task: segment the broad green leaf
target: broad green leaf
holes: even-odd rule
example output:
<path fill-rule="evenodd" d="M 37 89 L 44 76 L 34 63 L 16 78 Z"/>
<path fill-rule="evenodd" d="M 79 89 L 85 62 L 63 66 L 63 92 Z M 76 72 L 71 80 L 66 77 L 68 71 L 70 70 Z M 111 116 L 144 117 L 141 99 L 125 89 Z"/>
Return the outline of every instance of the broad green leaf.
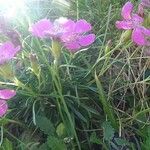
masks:
<path fill-rule="evenodd" d="M 127 140 L 119 138 L 116 138 L 114 139 L 117 144 L 117 145 L 121 146 L 130 145 L 130 144 Z"/>
<path fill-rule="evenodd" d="M 60 137 L 65 136 L 66 135 L 66 131 L 65 127 L 63 123 L 61 123 L 57 126 L 56 131 L 57 135 Z"/>
<path fill-rule="evenodd" d="M 67 150 L 66 145 L 65 145 L 63 140 L 53 136 L 49 136 L 47 140 L 48 147 L 52 149 L 50 150 Z"/>
<path fill-rule="evenodd" d="M 113 127 L 112 127 L 110 122 L 106 121 L 105 122 L 104 121 L 102 125 L 103 129 L 104 139 L 107 141 L 113 140 L 111 139 L 115 136 L 114 135 L 115 132 Z"/>
<path fill-rule="evenodd" d="M 39 127 L 41 131 L 43 131 L 45 134 L 50 135 L 54 135 L 55 131 L 55 129 L 51 121 L 47 118 L 43 116 L 36 116 L 36 123 L 37 127 Z"/>

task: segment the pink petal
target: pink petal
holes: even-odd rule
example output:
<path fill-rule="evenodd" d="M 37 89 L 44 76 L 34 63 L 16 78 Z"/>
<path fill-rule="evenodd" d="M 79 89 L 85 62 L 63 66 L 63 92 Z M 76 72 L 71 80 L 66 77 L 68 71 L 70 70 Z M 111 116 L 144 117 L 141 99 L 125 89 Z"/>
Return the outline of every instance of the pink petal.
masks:
<path fill-rule="evenodd" d="M 82 46 L 87 46 L 91 44 L 95 41 L 95 35 L 93 34 L 88 34 L 90 35 L 85 35 L 80 38 L 79 40 L 79 44 Z"/>
<path fill-rule="evenodd" d="M 142 29 L 142 31 L 145 37 L 145 46 L 150 46 L 150 40 L 147 38 L 150 38 L 150 29 L 146 29 L 144 26 Z"/>
<path fill-rule="evenodd" d="M 8 89 L 2 89 L 4 90 L 0 90 L 0 99 L 4 99 L 7 100 L 15 96 L 16 95 L 16 91 Z"/>
<path fill-rule="evenodd" d="M 67 32 L 65 33 L 61 36 L 62 43 L 63 42 L 70 42 L 76 40 L 76 34 L 75 34 L 71 32 Z"/>
<path fill-rule="evenodd" d="M 29 28 L 29 30 L 33 35 L 37 37 L 44 38 L 45 36 L 45 32 L 51 29 L 52 27 L 52 23 L 47 19 L 43 19 L 34 24 Z"/>
<path fill-rule="evenodd" d="M 144 19 L 138 15 L 137 14 L 133 14 L 132 17 L 132 21 L 133 21 L 135 25 L 141 25 L 143 23 Z"/>
<path fill-rule="evenodd" d="M 8 109 L 8 106 L 6 101 L 0 99 L 0 117 L 4 117 L 2 116 L 5 115 Z"/>
<path fill-rule="evenodd" d="M 121 13 L 122 17 L 127 20 L 130 19 L 131 19 L 131 13 L 133 9 L 133 4 L 131 2 L 127 2 L 123 7 Z"/>
<path fill-rule="evenodd" d="M 8 41 L 4 43 L 0 46 L 0 64 L 2 64 L 10 60 L 16 55 L 19 50 L 20 52 L 20 46 L 18 46 L 15 48 L 12 42 Z"/>
<path fill-rule="evenodd" d="M 146 29 L 145 27 L 141 27 L 141 29 L 144 34 L 144 35 L 149 36 L 150 36 L 150 29 Z"/>
<path fill-rule="evenodd" d="M 133 25 L 132 21 L 116 21 L 116 27 L 119 29 L 123 29 L 128 30 L 133 29 L 134 26 Z"/>
<path fill-rule="evenodd" d="M 61 17 L 59 18 L 54 21 L 54 24 L 63 25 L 67 23 L 68 21 L 68 19 L 64 17 Z"/>
<path fill-rule="evenodd" d="M 44 33 L 46 33 L 52 37 L 60 38 L 61 35 L 67 31 L 68 32 L 70 32 L 70 29 L 72 29 L 72 25 L 69 24 L 73 22 L 67 19 L 68 18 L 60 17 L 60 18 L 55 20 L 53 24 L 53 27 L 49 30 Z M 66 28 L 67 25 L 67 30 Z"/>
<path fill-rule="evenodd" d="M 141 45 L 141 46 L 146 44 L 144 34 L 143 34 L 141 29 L 139 28 L 135 28 L 133 31 L 132 35 L 132 39 L 136 44 Z"/>
<path fill-rule="evenodd" d="M 75 52 L 81 48 L 81 46 L 76 42 L 72 42 L 70 43 L 66 43 L 65 45 L 68 50 L 72 52 Z"/>
<path fill-rule="evenodd" d="M 64 24 L 63 25 L 65 31 L 71 33 L 69 32 L 74 32 L 76 24 L 73 20 L 70 19 Z"/>
<path fill-rule="evenodd" d="M 92 28 L 90 23 L 89 23 L 85 20 L 82 19 L 76 22 L 75 31 L 77 33 L 82 33 L 90 31 Z"/>

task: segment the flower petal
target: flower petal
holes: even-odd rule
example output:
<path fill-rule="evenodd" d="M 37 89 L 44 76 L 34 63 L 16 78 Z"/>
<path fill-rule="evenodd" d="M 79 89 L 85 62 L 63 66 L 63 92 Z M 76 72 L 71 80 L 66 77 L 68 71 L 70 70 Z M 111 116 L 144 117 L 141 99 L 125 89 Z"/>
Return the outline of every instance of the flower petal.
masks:
<path fill-rule="evenodd" d="M 4 117 L 2 116 L 5 115 L 8 109 L 8 105 L 6 101 L 0 99 L 0 117 Z"/>
<path fill-rule="evenodd" d="M 150 29 L 144 28 L 146 27 L 141 27 L 142 32 L 147 36 L 149 36 L 150 38 Z"/>
<path fill-rule="evenodd" d="M 91 44 L 95 41 L 95 34 L 88 34 L 90 35 L 85 35 L 80 38 L 79 40 L 79 44 L 82 46 L 87 46 Z"/>
<path fill-rule="evenodd" d="M 132 35 L 132 39 L 136 44 L 141 45 L 141 46 L 146 44 L 144 34 L 143 34 L 141 29 L 139 28 L 135 28 L 133 31 Z"/>
<path fill-rule="evenodd" d="M 44 38 L 45 36 L 45 32 L 51 29 L 52 27 L 52 23 L 47 19 L 43 19 L 34 24 L 29 28 L 29 30 L 33 35 L 37 37 Z"/>
<path fill-rule="evenodd" d="M 66 48 L 70 51 L 73 52 L 75 52 L 81 48 L 81 46 L 76 42 L 71 42 L 69 43 L 65 43 Z"/>
<path fill-rule="evenodd" d="M 68 19 L 64 17 L 61 17 L 57 19 L 54 21 L 54 24 L 57 24 L 62 25 L 68 22 Z"/>
<path fill-rule="evenodd" d="M 143 33 L 145 37 L 145 46 L 150 46 L 150 29 L 146 29 L 145 27 L 141 27 Z"/>
<path fill-rule="evenodd" d="M 123 7 L 121 13 L 122 17 L 127 20 L 130 19 L 131 19 L 131 13 L 133 9 L 133 4 L 131 2 L 127 2 Z"/>
<path fill-rule="evenodd" d="M 141 25 L 143 23 L 144 19 L 138 15 L 137 14 L 133 14 L 132 17 L 132 21 L 133 21 L 135 25 Z"/>
<path fill-rule="evenodd" d="M 65 43 L 70 42 L 76 40 L 77 38 L 76 34 L 75 34 L 71 32 L 68 32 L 64 33 L 61 37 L 61 41 L 63 42 L 67 42 Z"/>
<path fill-rule="evenodd" d="M 19 50 L 20 52 L 20 46 L 18 46 L 15 48 L 12 42 L 8 41 L 4 43 L 0 46 L 0 64 L 2 64 L 10 60 L 16 55 Z"/>
<path fill-rule="evenodd" d="M 4 90 L 0 90 L 0 99 L 4 99 L 7 100 L 15 96 L 16 95 L 16 91 L 8 89 L 2 89 Z"/>
<path fill-rule="evenodd" d="M 116 27 L 119 29 L 123 29 L 128 30 L 133 29 L 134 26 L 133 25 L 132 21 L 116 21 Z"/>
<path fill-rule="evenodd" d="M 64 24 L 63 25 L 65 31 L 70 33 L 73 32 L 74 32 L 76 24 L 73 20 L 70 19 Z"/>
<path fill-rule="evenodd" d="M 72 27 L 73 24 L 70 25 L 70 23 L 74 23 L 75 25 L 75 23 L 71 21 L 66 18 L 62 17 L 60 17 L 60 18 L 55 20 L 52 27 L 47 31 L 45 31 L 45 33 L 47 36 L 51 36 L 51 37 L 59 39 L 60 37 L 61 39 L 61 37 L 64 33 L 69 32 L 72 30 L 73 26 Z"/>
<path fill-rule="evenodd" d="M 77 20 L 75 27 L 75 32 L 78 33 L 82 33 L 90 31 L 92 29 L 91 24 L 86 21 L 87 20 L 82 19 L 78 21 Z"/>

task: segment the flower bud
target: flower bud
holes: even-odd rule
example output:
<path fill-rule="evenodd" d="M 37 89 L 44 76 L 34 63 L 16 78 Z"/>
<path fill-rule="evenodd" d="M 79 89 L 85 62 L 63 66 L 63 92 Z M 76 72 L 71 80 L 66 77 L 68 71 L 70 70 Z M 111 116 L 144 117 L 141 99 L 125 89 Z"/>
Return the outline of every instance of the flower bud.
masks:
<path fill-rule="evenodd" d="M 60 42 L 56 40 L 52 40 L 52 54 L 54 58 L 54 59 L 58 61 L 60 57 L 61 53 L 61 47 Z"/>
<path fill-rule="evenodd" d="M 31 68 L 35 75 L 38 76 L 40 72 L 40 67 L 38 63 L 37 55 L 32 53 L 31 53 L 29 57 L 30 59 L 31 64 Z"/>
<path fill-rule="evenodd" d="M 105 50 L 105 56 L 108 52 L 109 53 L 110 50 L 112 45 L 112 41 L 110 40 L 109 40 L 106 45 Z"/>
<path fill-rule="evenodd" d="M 11 80 L 14 78 L 14 74 L 12 70 L 11 65 L 8 63 L 3 63 L 5 64 L 1 64 L 0 67 L 0 74 L 3 78 Z"/>
<path fill-rule="evenodd" d="M 132 31 L 133 30 L 126 30 L 126 31 L 122 33 L 120 40 L 121 43 L 127 42 L 131 39 Z"/>
<path fill-rule="evenodd" d="M 145 16 L 144 23 L 143 25 L 148 28 L 150 27 L 150 13 L 149 13 Z"/>
<path fill-rule="evenodd" d="M 141 4 L 139 4 L 138 7 L 138 15 L 142 17 L 143 19 L 144 15 L 144 6 Z"/>

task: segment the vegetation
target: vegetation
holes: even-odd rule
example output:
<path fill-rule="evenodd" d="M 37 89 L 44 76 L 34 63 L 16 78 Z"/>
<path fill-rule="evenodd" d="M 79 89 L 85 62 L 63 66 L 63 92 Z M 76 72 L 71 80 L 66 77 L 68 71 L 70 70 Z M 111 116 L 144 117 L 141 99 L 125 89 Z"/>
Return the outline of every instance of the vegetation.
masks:
<path fill-rule="evenodd" d="M 9 109 L 6 115 L 0 118 L 1 133 L 0 142 L 0 150 L 95 150 L 149 150 L 150 144 L 150 122 L 149 118 L 150 112 L 150 90 L 149 86 L 150 66 L 150 57 L 148 54 L 149 46 L 137 46 L 129 37 L 129 32 L 118 30 L 115 26 L 115 22 L 121 19 L 121 9 L 126 2 L 122 0 L 75 0 L 77 1 L 58 0 L 52 1 L 48 0 L 42 1 L 27 1 L 25 11 L 20 12 L 17 17 L 7 21 L 6 31 L 13 30 L 18 31 L 20 35 L 19 39 L 22 43 L 22 47 L 16 58 L 9 62 L 15 75 L 15 80 L 0 72 L 0 87 L 3 89 L 7 88 L 16 90 L 16 96 L 8 101 Z M 92 31 L 96 36 L 95 42 L 89 46 L 74 53 L 72 53 L 63 47 L 61 47 L 61 54 L 58 65 L 54 63 L 54 54 L 52 53 L 53 47 L 52 48 L 53 40 L 44 38 L 43 39 L 33 36 L 29 30 L 29 26 L 41 19 L 47 18 L 53 21 L 63 16 L 75 20 L 84 19 L 91 23 L 93 27 Z M 149 9 L 145 9 L 145 13 L 146 27 L 150 27 L 149 14 Z M 2 43 L 8 39 L 14 39 L 7 35 L 2 33 L 0 40 Z M 138 9 L 139 2 L 131 0 L 135 7 L 134 12 Z M 0 71 L 8 67 L 1 66 Z"/>

